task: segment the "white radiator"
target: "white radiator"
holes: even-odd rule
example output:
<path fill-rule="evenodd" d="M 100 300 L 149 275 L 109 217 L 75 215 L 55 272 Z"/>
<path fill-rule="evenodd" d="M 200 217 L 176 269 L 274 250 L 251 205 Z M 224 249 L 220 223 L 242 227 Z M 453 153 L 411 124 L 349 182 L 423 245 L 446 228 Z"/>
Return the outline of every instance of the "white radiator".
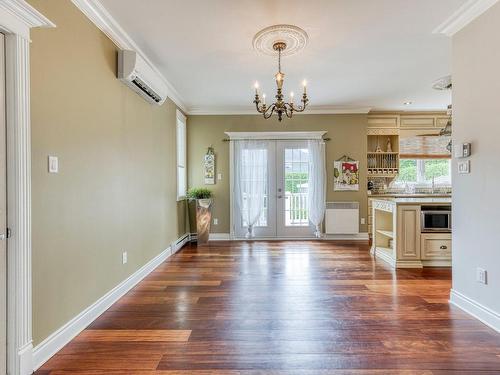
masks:
<path fill-rule="evenodd" d="M 359 234 L 359 202 L 327 202 L 326 206 L 325 225 L 327 234 Z"/>

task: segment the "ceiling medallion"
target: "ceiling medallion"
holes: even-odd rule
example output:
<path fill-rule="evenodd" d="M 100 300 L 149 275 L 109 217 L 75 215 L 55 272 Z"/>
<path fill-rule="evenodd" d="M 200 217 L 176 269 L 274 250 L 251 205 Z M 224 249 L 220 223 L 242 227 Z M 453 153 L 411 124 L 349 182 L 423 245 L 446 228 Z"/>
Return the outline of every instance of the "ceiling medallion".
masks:
<path fill-rule="evenodd" d="M 281 72 L 281 57 L 283 56 L 295 54 L 307 44 L 308 37 L 305 31 L 295 26 L 289 25 L 274 25 L 266 28 L 257 33 L 252 41 L 255 49 L 269 55 L 278 55 L 278 71 L 275 77 L 277 88 L 276 101 L 267 107 L 265 100 L 266 94 L 262 94 L 262 100 L 260 99 L 258 82 L 255 83 L 255 98 L 253 102 L 256 106 L 257 111 L 263 115 L 266 120 L 276 113 L 280 122 L 285 114 L 290 119 L 294 112 L 303 112 L 309 102 L 306 90 L 306 80 L 303 81 L 304 90 L 301 100 L 302 105 L 295 105 L 293 101 L 294 97 L 293 91 L 290 94 L 290 102 L 285 102 L 282 92 L 285 74 Z"/>
<path fill-rule="evenodd" d="M 258 32 L 253 39 L 253 46 L 255 50 L 270 56 L 276 56 L 276 50 L 273 45 L 278 41 L 282 42 L 286 44 L 286 50 L 282 51 L 282 56 L 289 56 L 295 54 L 306 47 L 309 38 L 307 33 L 302 29 L 293 25 L 281 24 L 267 27 Z"/>

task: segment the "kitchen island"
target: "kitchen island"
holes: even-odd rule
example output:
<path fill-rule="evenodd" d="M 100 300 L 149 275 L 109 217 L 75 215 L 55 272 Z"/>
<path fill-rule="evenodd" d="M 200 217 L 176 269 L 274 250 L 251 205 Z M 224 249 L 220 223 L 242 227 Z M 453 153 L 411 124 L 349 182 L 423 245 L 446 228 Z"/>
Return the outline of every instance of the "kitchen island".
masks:
<path fill-rule="evenodd" d="M 445 197 L 402 197 L 389 199 L 373 199 L 372 205 L 373 235 L 371 254 L 388 263 L 395 268 L 421 268 L 425 266 L 451 266 L 451 232 L 446 230 L 426 229 L 422 227 L 422 211 L 431 209 L 440 210 L 449 208 L 451 211 L 451 198 Z"/>

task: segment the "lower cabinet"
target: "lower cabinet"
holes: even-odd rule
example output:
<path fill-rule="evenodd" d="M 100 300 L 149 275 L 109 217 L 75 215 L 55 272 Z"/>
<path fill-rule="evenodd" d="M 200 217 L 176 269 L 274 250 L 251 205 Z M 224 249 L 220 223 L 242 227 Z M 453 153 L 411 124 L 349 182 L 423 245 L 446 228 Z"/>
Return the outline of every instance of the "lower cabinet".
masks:
<path fill-rule="evenodd" d="M 421 260 L 451 260 L 451 233 L 421 233 Z"/>
<path fill-rule="evenodd" d="M 421 259 L 420 228 L 420 214 L 421 210 L 419 205 L 399 205 L 397 209 L 397 257 L 398 260 L 410 260 L 417 261 Z"/>

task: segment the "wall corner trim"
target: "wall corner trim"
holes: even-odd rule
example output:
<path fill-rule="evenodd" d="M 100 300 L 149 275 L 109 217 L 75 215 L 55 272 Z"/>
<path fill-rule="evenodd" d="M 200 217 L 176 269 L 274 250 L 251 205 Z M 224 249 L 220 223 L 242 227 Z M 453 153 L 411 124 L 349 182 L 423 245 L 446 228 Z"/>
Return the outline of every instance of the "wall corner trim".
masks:
<path fill-rule="evenodd" d="M 168 89 L 168 96 L 183 112 L 188 113 L 187 108 L 184 100 L 175 88 L 163 74 L 159 70 L 126 32 L 98 0 L 71 0 L 76 7 L 99 29 L 115 43 L 118 48 L 128 50 L 132 50 L 139 54 L 154 71 L 161 77 Z"/>
<path fill-rule="evenodd" d="M 433 33 L 438 34 L 443 34 L 449 37 L 451 37 L 462 29 L 486 11 L 499 0 L 469 0 L 441 24 L 433 30 Z"/>
<path fill-rule="evenodd" d="M 455 306 L 459 308 L 470 315 L 496 331 L 500 333 L 500 313 L 494 311 L 486 307 L 472 299 L 457 291 L 452 289 L 450 293 L 450 303 Z"/>
<path fill-rule="evenodd" d="M 169 257 L 180 249 L 183 245 L 189 241 L 189 235 L 185 235 L 173 242 L 176 244 L 176 248 L 169 247 L 147 263 L 91 305 L 50 335 L 33 349 L 33 371 L 40 367 L 68 343 L 118 300 L 148 275 Z"/>

